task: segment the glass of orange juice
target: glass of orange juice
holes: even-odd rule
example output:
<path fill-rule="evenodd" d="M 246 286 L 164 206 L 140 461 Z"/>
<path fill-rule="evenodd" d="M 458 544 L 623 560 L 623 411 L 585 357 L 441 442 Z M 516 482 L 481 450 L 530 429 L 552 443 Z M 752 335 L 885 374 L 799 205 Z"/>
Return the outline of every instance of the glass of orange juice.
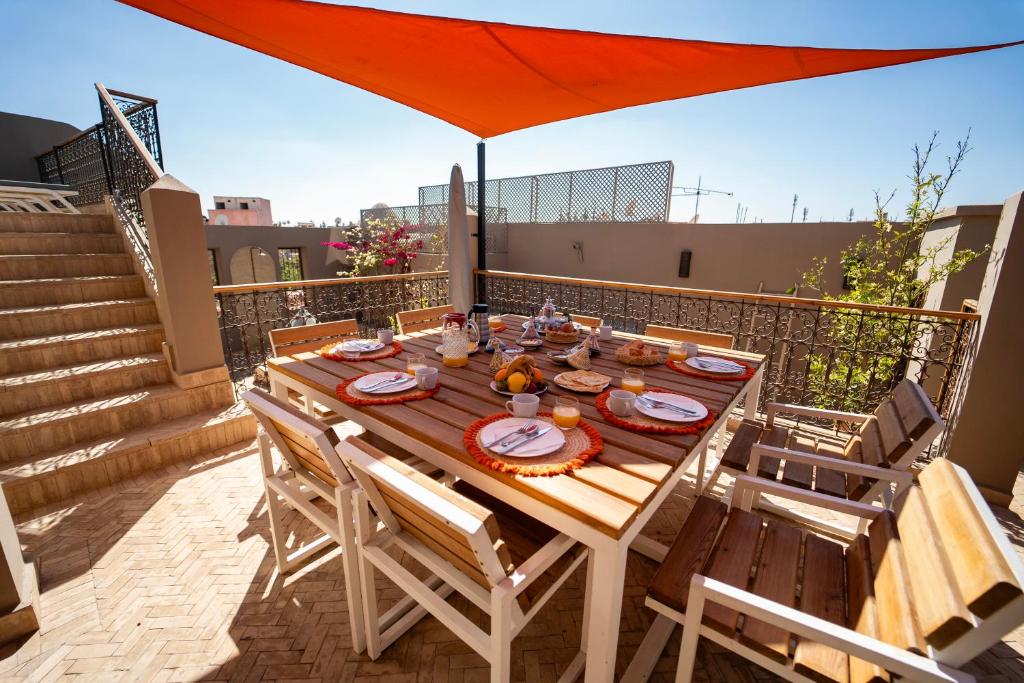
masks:
<path fill-rule="evenodd" d="M 636 368 L 629 368 L 624 371 L 624 375 L 621 381 L 620 385 L 622 389 L 630 391 L 638 395 L 642 394 L 645 389 L 644 373 L 642 369 Z"/>
<path fill-rule="evenodd" d="M 673 361 L 680 362 L 686 360 L 687 356 L 686 350 L 684 344 L 681 342 L 677 342 L 670 345 L 668 353 L 668 358 Z"/>
<path fill-rule="evenodd" d="M 415 376 L 417 368 L 418 369 L 426 366 L 425 354 L 409 354 L 407 357 L 407 365 L 406 370 L 408 374 Z"/>
<path fill-rule="evenodd" d="M 570 430 L 576 427 L 580 419 L 579 400 L 573 397 L 563 396 L 557 398 L 555 406 L 553 410 L 552 417 L 555 425 L 564 431 Z"/>
<path fill-rule="evenodd" d="M 501 318 L 497 317 L 489 318 L 488 323 L 490 329 L 499 329 L 503 327 L 504 323 Z"/>

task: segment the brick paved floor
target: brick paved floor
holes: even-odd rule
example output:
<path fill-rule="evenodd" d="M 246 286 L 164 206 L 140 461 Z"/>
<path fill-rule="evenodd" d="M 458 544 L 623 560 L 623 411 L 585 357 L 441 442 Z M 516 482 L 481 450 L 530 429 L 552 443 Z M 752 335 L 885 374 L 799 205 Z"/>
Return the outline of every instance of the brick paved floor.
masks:
<path fill-rule="evenodd" d="M 274 565 L 254 448 L 248 447 L 212 454 L 202 461 L 174 466 L 87 496 L 72 506 L 51 510 L 19 524 L 22 541 L 40 562 L 43 622 L 40 632 L 0 653 L 0 677 L 5 680 L 192 681 L 204 680 L 485 681 L 489 677 L 485 662 L 431 618 L 426 618 L 375 662 L 351 652 L 338 551 L 330 551 L 295 574 L 281 578 Z M 552 681 L 578 648 L 582 604 L 582 572 L 577 573 L 513 644 L 514 680 Z M 637 556 L 630 559 L 619 649 L 620 674 L 641 639 L 652 614 L 641 604 L 654 564 Z M 1024 631 L 1020 631 L 973 663 L 971 671 L 986 681 L 1024 680 Z M 773 677 L 735 656 L 704 642 L 699 653 L 698 681 L 758 681 Z M 689 505 L 684 486 L 653 519 L 648 533 L 669 541 Z M 999 514 L 1018 547 L 1024 547 L 1024 477 L 1020 478 L 1014 507 Z M 654 680 L 672 680 L 677 652 L 678 634 L 658 664 Z M 315 537 L 313 530 L 297 517 L 289 521 L 296 543 Z"/>

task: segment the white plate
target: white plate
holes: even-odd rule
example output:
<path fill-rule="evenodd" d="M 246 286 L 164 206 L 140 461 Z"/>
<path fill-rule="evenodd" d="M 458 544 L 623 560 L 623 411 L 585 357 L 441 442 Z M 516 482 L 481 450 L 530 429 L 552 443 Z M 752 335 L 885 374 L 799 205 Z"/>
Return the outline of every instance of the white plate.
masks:
<path fill-rule="evenodd" d="M 491 381 L 490 388 L 497 393 L 509 396 L 513 396 L 514 394 L 508 391 L 503 391 L 497 388 L 497 384 L 495 381 Z M 546 385 L 534 394 L 539 395 L 547 391 L 547 383 Z"/>
<path fill-rule="evenodd" d="M 350 340 L 343 342 L 340 346 L 342 351 L 354 351 L 362 353 L 372 352 L 384 348 L 384 344 L 375 340 Z"/>
<path fill-rule="evenodd" d="M 742 372 L 746 367 L 723 359 L 698 356 L 689 358 L 684 361 L 687 365 L 697 370 L 704 372 L 720 374 L 736 374 Z M 709 364 L 708 367 L 702 367 L 698 361 L 704 360 Z M 726 369 L 727 367 L 733 369 Z"/>
<path fill-rule="evenodd" d="M 500 451 L 494 451 L 503 455 L 521 458 L 539 457 L 558 450 L 565 444 L 566 440 L 562 431 L 549 423 L 539 420 L 535 422 L 541 429 L 551 427 L 550 431 L 541 436 L 535 438 L 510 452 Z M 480 432 L 480 442 L 488 443 L 517 429 L 527 422 L 530 418 L 520 418 L 511 417 L 488 424 Z"/>
<path fill-rule="evenodd" d="M 704 419 L 708 414 L 707 408 L 702 404 L 688 397 L 675 394 L 656 392 L 646 392 L 639 395 L 649 397 L 655 400 L 674 405 L 695 412 L 693 416 L 687 415 L 668 409 L 647 407 L 637 400 L 635 405 L 638 412 L 657 419 L 672 422 L 694 422 Z"/>
<path fill-rule="evenodd" d="M 373 394 L 381 394 L 394 393 L 408 390 L 416 386 L 416 382 L 415 377 L 406 373 L 396 372 L 380 372 L 367 375 L 354 382 L 354 386 L 360 391 L 364 391 L 363 387 L 373 385 L 381 380 L 393 377 L 398 374 L 406 374 L 406 380 L 395 382 L 379 388 L 366 391 L 366 393 Z"/>

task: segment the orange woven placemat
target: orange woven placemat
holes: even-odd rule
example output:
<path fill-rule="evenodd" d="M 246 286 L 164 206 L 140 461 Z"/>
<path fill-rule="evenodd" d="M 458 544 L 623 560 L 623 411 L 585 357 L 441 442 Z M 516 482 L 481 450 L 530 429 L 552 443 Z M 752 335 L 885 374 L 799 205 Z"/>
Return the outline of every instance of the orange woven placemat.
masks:
<path fill-rule="evenodd" d="M 620 417 L 613 414 L 607 405 L 608 399 L 612 390 L 608 389 L 595 398 L 595 406 L 608 423 L 624 429 L 637 432 L 675 435 L 680 434 L 694 434 L 702 432 L 714 423 L 716 416 L 715 412 L 708 408 L 708 415 L 700 421 L 685 423 L 670 423 L 638 413 L 627 417 Z M 683 395 L 678 393 L 654 387 L 648 387 L 646 391 Z"/>
<path fill-rule="evenodd" d="M 342 362 L 354 362 L 378 360 L 397 356 L 404 349 L 399 341 L 395 341 L 389 346 L 387 345 L 383 348 L 373 352 L 361 353 L 359 357 L 350 361 L 340 354 L 335 354 L 330 352 L 337 344 L 337 342 L 333 342 L 322 347 L 316 352 L 322 357 L 331 360 Z"/>
<path fill-rule="evenodd" d="M 698 370 L 689 366 L 684 363 L 678 363 L 673 360 L 667 361 L 667 365 L 670 369 L 683 374 L 701 378 L 722 381 L 744 381 L 750 379 L 756 373 L 756 368 L 744 362 L 733 359 L 718 358 L 713 356 L 705 356 L 709 358 L 716 358 L 719 360 L 727 360 L 738 364 L 744 367 L 745 371 L 734 374 L 729 374 L 711 373 Z"/>
<path fill-rule="evenodd" d="M 353 383 L 363 377 L 373 373 L 364 373 L 355 377 L 344 380 L 337 385 L 336 394 L 340 400 L 351 405 L 380 405 L 393 404 L 426 399 L 436 394 L 440 388 L 440 382 L 432 389 L 424 390 L 417 387 L 401 392 L 383 395 L 367 393 L 357 389 Z"/>
<path fill-rule="evenodd" d="M 593 426 L 582 420 L 578 424 L 576 429 L 565 432 L 566 444 L 557 451 L 540 457 L 520 458 L 498 454 L 483 447 L 480 437 L 481 431 L 487 425 L 510 416 L 506 413 L 499 413 L 475 421 L 464 433 L 464 444 L 471 455 L 480 463 L 496 471 L 527 476 L 552 476 L 565 473 L 580 468 L 603 451 L 603 438 Z M 551 413 L 541 412 L 536 416 L 540 421 L 553 425 Z"/>

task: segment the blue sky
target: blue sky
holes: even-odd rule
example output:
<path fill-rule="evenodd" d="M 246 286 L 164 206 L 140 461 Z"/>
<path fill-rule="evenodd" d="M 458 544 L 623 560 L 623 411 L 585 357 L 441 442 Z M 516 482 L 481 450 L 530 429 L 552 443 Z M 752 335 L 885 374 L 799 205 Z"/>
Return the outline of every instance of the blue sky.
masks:
<path fill-rule="evenodd" d="M 0 26 L 0 110 L 62 120 L 84 129 L 99 119 L 92 82 L 157 98 L 167 170 L 202 194 L 205 209 L 213 194 L 265 196 L 272 200 L 275 219 L 308 220 L 358 219 L 358 210 L 380 201 L 393 205 L 416 203 L 416 187 L 446 181 L 452 162 L 462 163 L 467 179 L 475 177 L 475 136 L 375 95 L 106 0 L 2 0 L 4 20 Z M 676 163 L 676 184 L 695 185 L 700 174 L 706 186 L 735 192 L 735 197 L 702 199 L 702 222 L 733 221 L 738 201 L 748 207 L 748 219 L 788 220 L 794 193 L 811 220 L 844 219 L 852 207 L 857 218 L 870 214 L 874 189 L 905 188 L 911 147 L 939 129 L 945 153 L 971 127 L 973 149 L 947 203 L 998 203 L 1024 185 L 1024 47 L 687 99 L 572 120 L 500 136 L 488 142 L 488 178 L 669 159 Z M 497 2 L 375 0 L 361 3 L 378 8 L 546 26 L 721 41 L 842 47 L 911 48 L 1004 42 L 1024 37 L 1024 1 L 799 2 L 544 0 Z M 686 221 L 693 213 L 693 199 L 676 197 L 671 218 Z"/>

